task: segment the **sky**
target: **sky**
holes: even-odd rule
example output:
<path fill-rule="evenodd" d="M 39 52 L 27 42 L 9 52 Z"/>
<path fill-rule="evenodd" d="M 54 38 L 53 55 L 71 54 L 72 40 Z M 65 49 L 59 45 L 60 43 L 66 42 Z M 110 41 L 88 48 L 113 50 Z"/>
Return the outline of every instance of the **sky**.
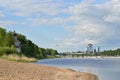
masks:
<path fill-rule="evenodd" d="M 7 31 L 13 31 L 15 30 L 16 32 L 24 35 L 40 47 L 47 48 L 52 48 L 58 50 L 59 52 L 74 51 L 84 51 L 87 45 L 87 44 L 92 43 L 94 48 L 97 48 L 99 45 L 101 48 L 101 50 L 115 49 L 120 48 L 120 0 L 0 0 L 0 27 L 7 29 Z"/>

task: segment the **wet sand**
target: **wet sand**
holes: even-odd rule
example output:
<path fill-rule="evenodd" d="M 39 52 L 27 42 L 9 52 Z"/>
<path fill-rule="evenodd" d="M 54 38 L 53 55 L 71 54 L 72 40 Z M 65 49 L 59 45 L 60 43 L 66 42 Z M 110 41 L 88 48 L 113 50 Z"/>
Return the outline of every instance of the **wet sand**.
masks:
<path fill-rule="evenodd" d="M 69 69 L 65 69 L 53 67 L 50 67 L 41 65 L 26 63 L 15 62 L 9 61 L 2 59 L 0 59 L 0 80 L 98 80 L 97 76 L 92 74 L 87 73 L 77 72 L 74 71 Z"/>

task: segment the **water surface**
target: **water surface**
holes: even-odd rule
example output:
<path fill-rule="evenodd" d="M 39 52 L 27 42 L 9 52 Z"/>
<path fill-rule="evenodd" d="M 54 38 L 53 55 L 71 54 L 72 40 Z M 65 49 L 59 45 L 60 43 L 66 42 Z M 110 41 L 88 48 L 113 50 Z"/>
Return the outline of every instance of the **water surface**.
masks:
<path fill-rule="evenodd" d="M 76 71 L 85 72 L 96 74 L 98 76 L 99 80 L 120 80 L 120 59 L 106 58 L 93 58 L 95 59 L 91 58 L 59 58 L 57 59 L 50 59 L 40 60 L 37 62 L 36 63 L 36 64 L 40 64 L 50 66 L 60 67 L 64 68 L 68 68 L 72 69 Z"/>

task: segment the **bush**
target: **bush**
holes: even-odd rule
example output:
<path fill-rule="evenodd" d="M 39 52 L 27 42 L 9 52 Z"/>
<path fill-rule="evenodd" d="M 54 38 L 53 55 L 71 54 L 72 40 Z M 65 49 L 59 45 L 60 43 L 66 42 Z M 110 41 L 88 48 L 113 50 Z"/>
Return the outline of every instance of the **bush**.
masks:
<path fill-rule="evenodd" d="M 0 56 L 2 56 L 4 54 L 2 50 L 0 48 Z"/>
<path fill-rule="evenodd" d="M 0 47 L 0 56 L 2 56 L 4 54 L 8 55 L 11 54 L 16 53 L 15 48 L 11 47 Z"/>

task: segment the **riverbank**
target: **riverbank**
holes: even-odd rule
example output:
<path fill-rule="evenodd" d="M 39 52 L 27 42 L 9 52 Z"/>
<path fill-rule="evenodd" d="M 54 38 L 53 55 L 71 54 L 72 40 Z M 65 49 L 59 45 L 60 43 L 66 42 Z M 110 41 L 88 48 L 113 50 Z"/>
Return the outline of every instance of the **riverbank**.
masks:
<path fill-rule="evenodd" d="M 76 72 L 68 69 L 64 69 L 52 67 L 45 66 L 41 65 L 26 63 L 15 62 L 9 61 L 2 59 L 0 59 L 0 80 L 98 80 L 96 76 L 92 74 L 86 73 Z"/>
<path fill-rule="evenodd" d="M 31 62 L 36 62 L 38 60 L 34 58 L 29 58 L 23 55 L 21 57 L 15 54 L 5 55 L 5 54 L 1 56 L 0 57 L 1 58 L 11 61 L 20 62 L 28 63 Z"/>
<path fill-rule="evenodd" d="M 120 58 L 120 56 L 102 56 L 104 55 L 98 56 L 84 56 L 86 55 L 82 56 L 77 55 L 71 56 L 73 55 L 70 55 L 66 56 L 62 56 L 59 58 Z"/>

